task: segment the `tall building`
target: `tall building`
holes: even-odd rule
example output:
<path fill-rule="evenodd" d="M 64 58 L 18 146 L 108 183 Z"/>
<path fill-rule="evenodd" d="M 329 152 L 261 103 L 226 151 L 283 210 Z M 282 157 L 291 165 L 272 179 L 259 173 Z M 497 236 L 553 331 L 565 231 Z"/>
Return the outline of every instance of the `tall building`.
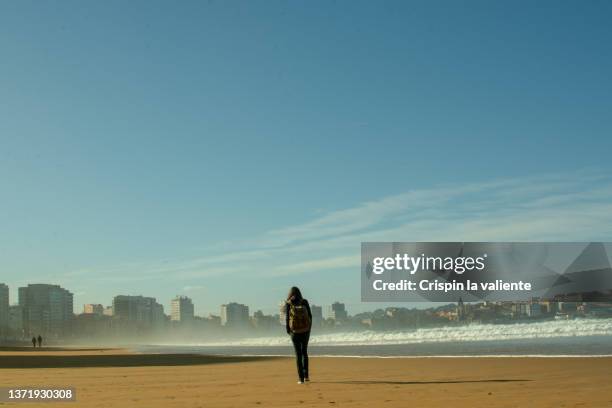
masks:
<path fill-rule="evenodd" d="M 345 308 L 345 303 L 335 302 L 330 306 L 330 317 L 335 320 L 338 321 L 346 320 L 348 318 L 348 314 Z"/>
<path fill-rule="evenodd" d="M 163 306 L 157 302 L 155 298 L 149 297 L 120 295 L 113 298 L 113 315 L 117 318 L 125 323 L 132 324 L 140 328 L 152 328 L 161 325 L 165 320 L 165 316 L 163 310 Z"/>
<path fill-rule="evenodd" d="M 166 320 L 166 316 L 164 312 L 164 306 L 156 302 L 153 306 L 153 314 L 152 321 L 153 325 L 157 327 L 161 327 L 165 324 Z"/>
<path fill-rule="evenodd" d="M 24 333 L 24 320 L 23 307 L 19 305 L 10 305 L 9 308 L 9 331 L 13 336 L 23 337 Z"/>
<path fill-rule="evenodd" d="M 322 324 L 323 320 L 322 308 L 323 307 L 312 304 L 314 305 L 311 305 L 312 323 L 314 327 L 319 326 Z"/>
<path fill-rule="evenodd" d="M 277 327 L 277 317 L 270 315 L 265 315 L 260 309 L 253 314 L 253 318 L 251 320 L 254 328 L 260 330 L 269 330 L 273 328 L 273 327 Z"/>
<path fill-rule="evenodd" d="M 279 302 L 279 319 L 280 325 L 285 326 L 286 322 L 286 308 L 287 304 L 285 300 Z"/>
<path fill-rule="evenodd" d="M 8 334 L 9 324 L 9 289 L 6 284 L 0 283 L 0 337 Z"/>
<path fill-rule="evenodd" d="M 230 327 L 234 327 L 247 326 L 249 322 L 249 310 L 248 306 L 232 302 L 227 304 L 221 305 L 221 325 Z"/>
<path fill-rule="evenodd" d="M 70 328 L 73 317 L 73 294 L 67 290 L 58 285 L 40 284 L 31 284 L 26 287 L 22 287 L 18 289 L 19 304 L 23 309 L 23 323 L 25 334 L 32 335 L 43 335 L 55 337 L 60 337 L 66 335 Z"/>
<path fill-rule="evenodd" d="M 531 302 L 526 305 L 526 312 L 527 316 L 532 317 L 537 317 L 541 316 L 542 312 L 540 303 L 533 303 Z"/>
<path fill-rule="evenodd" d="M 84 307 L 83 313 L 85 314 L 89 314 L 102 315 L 104 311 L 104 306 L 100 304 L 85 304 Z"/>
<path fill-rule="evenodd" d="M 194 306 L 192 301 L 190 298 L 183 296 L 178 296 L 171 301 L 171 320 L 174 321 L 182 321 L 180 322 L 192 321 L 194 317 Z"/>

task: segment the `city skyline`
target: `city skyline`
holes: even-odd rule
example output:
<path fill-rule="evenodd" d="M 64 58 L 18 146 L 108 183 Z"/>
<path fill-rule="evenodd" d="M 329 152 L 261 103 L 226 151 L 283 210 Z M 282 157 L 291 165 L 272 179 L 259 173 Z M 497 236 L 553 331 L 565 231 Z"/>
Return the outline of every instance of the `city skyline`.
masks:
<path fill-rule="evenodd" d="M 15 288 L 30 282 L 53 282 L 72 289 L 77 310 L 85 303 L 107 304 L 120 286 L 125 292 L 169 299 L 177 294 L 193 297 L 197 314 L 207 314 L 233 298 L 269 313 L 294 284 L 312 301 L 324 305 L 342 298 L 353 311 L 371 308 L 360 300 L 359 251 L 361 241 L 609 241 L 612 229 L 612 122 L 612 73 L 610 2 L 595 1 L 584 3 L 545 0 L 536 4 L 478 2 L 471 4 L 391 1 L 382 6 L 371 2 L 324 2 L 318 7 L 302 4 L 231 2 L 185 2 L 180 5 L 134 1 L 119 8 L 107 3 L 66 2 L 61 5 L 18 2 L 0 4 L 0 47 L 4 56 L 0 74 L 0 222 L 0 279 Z"/>
<path fill-rule="evenodd" d="M 30 336 L 39 336 L 55 342 L 68 341 L 94 342 L 112 339 L 119 341 L 199 341 L 203 339 L 233 338 L 250 334 L 282 336 L 286 320 L 285 303 L 280 301 L 278 313 L 267 315 L 260 310 L 251 313 L 248 305 L 232 302 L 220 305 L 220 315 L 194 316 L 192 300 L 187 297 L 179 295 L 172 300 L 172 309 L 166 313 L 163 306 L 155 298 L 139 295 L 118 295 L 113 298 L 111 308 L 98 304 L 86 304 L 81 313 L 74 313 L 72 292 L 57 285 L 43 284 L 32 284 L 18 289 L 19 301 L 17 305 L 9 305 L 6 285 L 0 283 L 0 341 L 30 340 Z M 431 302 L 426 309 L 399 307 L 376 308 L 367 312 L 349 314 L 345 304 L 337 301 L 328 306 L 328 315 L 324 317 L 321 305 L 310 305 L 312 328 L 322 333 L 371 330 L 380 331 L 434 327 L 472 323 L 488 324 L 516 322 L 532 322 L 556 320 L 571 320 L 577 318 L 606 319 L 612 316 L 611 291 L 606 294 L 579 294 L 550 298 L 533 297 L 529 300 L 513 301 L 492 301 L 464 302 L 460 297 L 456 303 L 435 304 Z"/>
<path fill-rule="evenodd" d="M 23 295 L 18 295 L 16 300 L 10 297 L 10 286 L 4 283 L 0 282 L 0 315 L 4 313 L 8 314 L 8 309 L 5 311 L 3 307 L 5 302 L 9 307 L 16 306 L 24 306 L 19 302 L 20 296 L 25 299 L 28 288 L 45 287 L 46 289 L 55 287 L 62 291 L 64 291 L 70 295 L 70 305 L 72 312 L 75 316 L 81 314 L 97 314 L 101 315 L 106 314 L 109 309 L 112 311 L 112 315 L 116 315 L 115 308 L 115 303 L 118 299 L 121 301 L 128 298 L 133 299 L 140 299 L 144 301 L 159 305 L 165 317 L 171 321 L 188 321 L 196 317 L 219 316 L 223 315 L 223 309 L 229 306 L 246 306 L 246 316 L 250 316 L 263 310 L 256 308 L 251 308 L 247 305 L 235 300 L 220 304 L 217 311 L 204 314 L 198 314 L 194 313 L 194 306 L 193 299 L 187 296 L 178 295 L 169 300 L 168 307 L 161 303 L 157 303 L 157 298 L 140 294 L 117 294 L 107 303 L 84 303 L 80 309 L 72 301 L 73 293 L 68 289 L 56 284 L 42 283 L 30 283 L 26 286 L 17 288 L 17 293 L 23 293 Z M 327 317 L 334 317 L 333 309 L 334 305 L 341 305 L 343 311 L 345 303 L 335 300 L 331 305 Z M 312 307 L 314 311 L 313 314 L 324 316 L 322 305 L 318 305 L 313 303 Z M 275 315 L 283 312 L 277 302 Z M 346 310 L 344 316 L 347 317 Z M 124 312 L 118 312 L 119 315 Z M 283 300 L 280 304 L 284 304 Z M 187 311 L 183 311 L 186 307 Z"/>

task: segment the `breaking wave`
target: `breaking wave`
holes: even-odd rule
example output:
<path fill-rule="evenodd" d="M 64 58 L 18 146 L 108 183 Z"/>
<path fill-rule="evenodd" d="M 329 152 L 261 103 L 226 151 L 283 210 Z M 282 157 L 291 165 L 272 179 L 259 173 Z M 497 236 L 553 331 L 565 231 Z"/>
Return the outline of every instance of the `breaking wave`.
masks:
<path fill-rule="evenodd" d="M 612 319 L 574 319 L 576 320 L 551 321 L 528 323 L 498 324 L 471 324 L 467 325 L 432 328 L 424 328 L 413 330 L 383 331 L 360 331 L 316 334 L 311 337 L 310 344 L 321 346 L 351 346 L 374 345 L 386 345 L 473 342 L 556 338 L 571 337 L 602 336 L 612 336 Z M 261 337 L 210 343 L 198 344 L 202 346 L 246 346 L 250 347 L 281 346 L 287 345 L 289 341 L 288 336 L 275 336 L 273 337 Z"/>

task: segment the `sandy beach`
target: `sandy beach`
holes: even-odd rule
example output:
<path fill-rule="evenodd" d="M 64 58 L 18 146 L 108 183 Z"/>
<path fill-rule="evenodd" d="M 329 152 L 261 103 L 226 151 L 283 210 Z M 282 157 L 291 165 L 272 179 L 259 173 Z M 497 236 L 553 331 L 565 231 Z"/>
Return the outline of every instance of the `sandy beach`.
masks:
<path fill-rule="evenodd" d="M 6 349 L 0 352 L 0 386 L 75 387 L 77 394 L 77 403 L 50 403 L 79 407 L 276 407 L 297 406 L 330 407 L 337 406 L 364 407 L 380 406 L 389 407 L 612 407 L 612 388 L 608 385 L 612 372 L 612 358 L 388 358 L 311 358 L 312 382 L 305 385 L 296 384 L 294 361 L 289 358 L 229 358 L 197 355 L 137 354 L 121 349 L 40 350 Z M 28 407 L 41 406 L 50 407 L 49 403 L 28 403 Z M 16 403 L 3 403 L 10 407 Z"/>

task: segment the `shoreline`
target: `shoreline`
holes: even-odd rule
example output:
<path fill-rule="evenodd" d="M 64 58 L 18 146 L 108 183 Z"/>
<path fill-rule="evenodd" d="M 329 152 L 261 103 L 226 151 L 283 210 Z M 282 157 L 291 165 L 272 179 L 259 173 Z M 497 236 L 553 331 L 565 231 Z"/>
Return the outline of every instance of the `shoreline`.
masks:
<path fill-rule="evenodd" d="M 146 352 L 138 349 L 138 346 L 134 347 L 129 346 L 95 347 L 70 346 L 34 348 L 30 347 L 0 347 L 0 355 L 10 355 L 14 353 L 19 354 L 24 351 L 29 356 L 33 353 L 41 353 L 38 355 L 46 355 L 50 353 L 79 353 L 79 355 L 87 355 L 91 353 L 100 353 L 138 355 L 153 355 L 157 356 L 165 355 L 215 357 L 228 358 L 238 357 L 251 358 L 292 358 L 293 354 L 289 352 L 282 354 L 257 354 L 243 353 L 227 354 L 199 352 L 177 352 L 173 353 L 165 352 Z M 309 357 L 316 358 L 367 359 L 452 359 L 509 358 L 513 359 L 520 358 L 540 358 L 544 359 L 557 358 L 612 358 L 612 354 L 490 354 L 469 355 L 453 354 L 425 355 L 380 355 L 370 354 L 366 355 L 316 354 L 311 353 Z M 197 347 L 195 346 L 183 346 L 187 347 Z"/>
<path fill-rule="evenodd" d="M 612 354 L 600 355 L 548 355 L 544 354 L 522 355 L 437 355 L 392 356 L 366 355 L 330 355 L 308 354 L 312 358 L 327 358 L 356 359 L 477 359 L 484 358 L 488 359 L 505 358 L 532 358 L 536 359 L 540 358 L 544 359 L 557 358 L 612 358 Z M 294 358 L 294 356 L 287 354 L 202 354 L 201 355 L 220 357 L 260 357 L 283 358 Z"/>

